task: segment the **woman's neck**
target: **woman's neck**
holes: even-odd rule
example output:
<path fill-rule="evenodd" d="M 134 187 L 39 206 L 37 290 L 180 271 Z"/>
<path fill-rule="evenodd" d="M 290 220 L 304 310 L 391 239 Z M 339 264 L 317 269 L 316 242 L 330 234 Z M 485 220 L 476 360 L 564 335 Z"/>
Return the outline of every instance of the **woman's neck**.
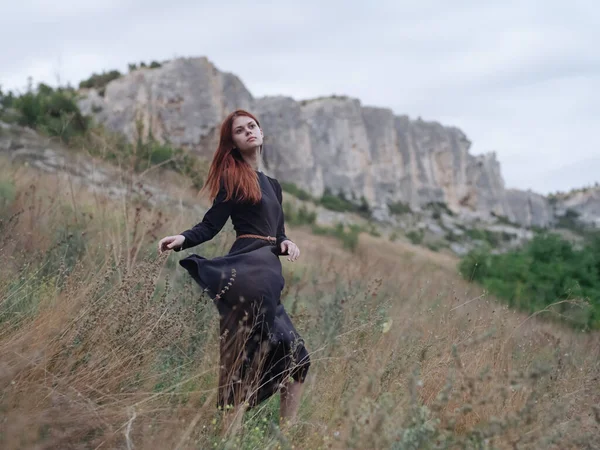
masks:
<path fill-rule="evenodd" d="M 258 159 L 259 152 L 259 148 L 256 148 L 255 150 L 247 152 L 242 153 L 240 152 L 243 158 L 255 171 L 258 170 L 259 166 L 259 157 Z"/>

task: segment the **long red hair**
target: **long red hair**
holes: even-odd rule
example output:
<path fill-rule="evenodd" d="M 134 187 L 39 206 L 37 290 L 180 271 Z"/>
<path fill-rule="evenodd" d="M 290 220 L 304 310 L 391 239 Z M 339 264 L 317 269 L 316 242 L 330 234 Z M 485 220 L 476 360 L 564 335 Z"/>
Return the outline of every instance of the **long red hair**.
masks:
<path fill-rule="evenodd" d="M 208 190 L 212 200 L 216 196 L 223 181 L 227 193 L 226 200 L 233 198 L 241 202 L 258 203 L 261 199 L 261 191 L 255 171 L 243 158 L 240 152 L 235 146 L 232 137 L 232 127 L 234 119 L 239 116 L 246 116 L 254 120 L 260 128 L 259 120 L 250 113 L 244 110 L 236 110 L 227 116 L 221 125 L 219 145 L 212 159 L 207 178 L 202 190 Z"/>

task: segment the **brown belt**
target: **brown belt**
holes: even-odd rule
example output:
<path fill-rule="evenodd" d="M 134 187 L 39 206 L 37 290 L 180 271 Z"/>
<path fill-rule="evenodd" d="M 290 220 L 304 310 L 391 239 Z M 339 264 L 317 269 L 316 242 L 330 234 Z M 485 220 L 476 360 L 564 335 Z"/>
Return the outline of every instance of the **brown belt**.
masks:
<path fill-rule="evenodd" d="M 237 239 L 246 238 L 251 238 L 260 239 L 275 243 L 277 241 L 275 237 L 250 234 L 242 234 L 244 235 L 237 236 L 236 241 Z"/>

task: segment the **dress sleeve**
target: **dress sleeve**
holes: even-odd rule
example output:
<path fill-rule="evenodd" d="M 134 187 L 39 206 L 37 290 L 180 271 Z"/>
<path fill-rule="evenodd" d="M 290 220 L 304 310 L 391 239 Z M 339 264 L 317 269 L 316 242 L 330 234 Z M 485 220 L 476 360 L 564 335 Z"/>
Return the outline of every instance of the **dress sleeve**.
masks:
<path fill-rule="evenodd" d="M 225 201 L 226 195 L 225 187 L 222 183 L 220 189 L 216 196 L 210 209 L 205 214 L 201 222 L 189 229 L 181 233 L 185 238 L 184 242 L 180 247 L 172 249 L 176 252 L 193 247 L 210 240 L 221 230 L 230 216 L 232 211 L 233 203 L 232 199 Z"/>
<path fill-rule="evenodd" d="M 276 241 L 278 249 L 282 241 L 289 239 L 285 233 L 285 220 L 282 203 L 282 190 L 281 186 L 277 180 L 275 184 L 276 186 L 276 192 L 277 198 L 281 207 L 281 212 L 278 223 Z"/>

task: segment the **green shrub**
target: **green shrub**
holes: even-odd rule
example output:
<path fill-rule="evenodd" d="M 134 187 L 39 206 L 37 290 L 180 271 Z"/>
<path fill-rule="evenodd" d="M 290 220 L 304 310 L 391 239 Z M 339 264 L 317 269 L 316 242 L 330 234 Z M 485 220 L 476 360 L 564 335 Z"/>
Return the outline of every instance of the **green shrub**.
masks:
<path fill-rule="evenodd" d="M 346 198 L 345 194 L 341 192 L 336 195 L 331 192 L 328 188 L 326 188 L 320 200 L 321 205 L 330 210 L 340 212 L 351 212 L 359 214 L 365 217 L 369 217 L 371 214 L 371 210 L 366 200 L 363 196 L 358 203 L 350 200 Z"/>
<path fill-rule="evenodd" d="M 583 233 L 586 231 L 586 227 L 579 221 L 580 214 L 575 210 L 571 209 L 567 209 L 564 215 L 557 218 L 557 227 L 568 229 L 576 232 Z"/>
<path fill-rule="evenodd" d="M 600 329 L 600 234 L 596 234 L 587 241 L 587 245 L 580 250 L 574 249 L 571 244 L 556 234 L 543 233 L 538 235 L 522 249 L 500 254 L 492 254 L 489 247 L 477 249 L 466 255 L 459 264 L 459 271 L 464 278 L 480 283 L 491 293 L 505 300 L 509 305 L 532 313 L 543 309 L 558 302 L 565 301 L 553 307 L 564 320 L 577 327 L 587 329 Z M 582 309 L 580 302 L 575 306 L 567 300 L 583 299 L 589 302 L 589 306 Z"/>
<path fill-rule="evenodd" d="M 84 134 L 89 126 L 89 119 L 82 115 L 75 101 L 76 94 L 72 89 L 66 88 L 55 89 L 40 82 L 36 91 L 30 88 L 26 93 L 14 99 L 11 104 L 18 113 L 17 123 L 37 130 L 46 134 L 59 137 L 67 144 L 73 137 Z"/>
<path fill-rule="evenodd" d="M 338 238 L 342 243 L 343 247 L 354 252 L 358 244 L 360 232 L 363 230 L 359 225 L 351 225 L 347 227 L 340 223 L 339 223 L 334 227 L 327 227 L 314 224 L 311 231 L 317 235 L 325 235 Z"/>
<path fill-rule="evenodd" d="M 301 200 L 308 201 L 314 201 L 315 199 L 306 191 L 300 188 L 293 183 L 285 182 L 281 182 L 281 186 L 283 191 L 287 192 Z"/>
<path fill-rule="evenodd" d="M 441 250 L 445 246 L 440 242 L 430 242 L 426 244 L 426 247 L 432 251 L 437 252 Z"/>
<path fill-rule="evenodd" d="M 381 237 L 381 233 L 380 232 L 375 225 L 371 223 L 368 228 L 367 230 L 370 235 L 374 237 Z"/>
<path fill-rule="evenodd" d="M 111 70 L 111 71 L 98 74 L 95 73 L 89 78 L 80 82 L 79 84 L 79 88 L 94 88 L 98 90 L 100 95 L 103 96 L 105 88 L 107 84 L 116 79 L 120 78 L 123 75 L 117 70 Z"/>
<path fill-rule="evenodd" d="M 396 215 L 401 215 L 409 213 L 413 212 L 412 211 L 412 210 L 409 205 L 409 204 L 400 201 L 396 202 L 388 203 L 388 208 L 390 213 Z"/>
<path fill-rule="evenodd" d="M 329 189 L 325 189 L 325 191 L 322 196 L 320 200 L 321 205 L 322 205 L 328 209 L 339 212 L 346 212 L 354 210 L 354 205 L 345 199 L 344 194 L 336 195 L 332 194 Z"/>
<path fill-rule="evenodd" d="M 433 211 L 434 213 L 434 218 L 440 218 L 442 212 L 445 213 L 450 216 L 454 216 L 456 214 L 449 209 L 448 205 L 444 202 L 438 202 L 440 201 L 436 202 L 430 202 L 425 205 L 425 208 Z"/>
<path fill-rule="evenodd" d="M 11 90 L 7 93 L 4 93 L 0 87 L 0 110 L 2 109 L 11 107 L 13 103 L 14 99 L 14 95 Z"/>
<path fill-rule="evenodd" d="M 493 212 L 490 214 L 497 219 L 500 224 L 517 227 L 520 228 L 520 225 L 512 221 L 507 217 L 503 215 L 496 214 Z"/>
<path fill-rule="evenodd" d="M 464 229 L 466 236 L 473 240 L 477 240 L 482 241 L 487 244 L 493 247 L 498 247 L 504 242 L 510 242 L 514 237 L 514 235 L 510 233 L 504 231 L 500 232 L 496 232 L 486 229 L 480 229 L 476 228 L 474 229 Z"/>
<path fill-rule="evenodd" d="M 128 64 L 128 68 L 129 72 L 132 72 L 136 70 L 144 68 L 148 68 L 148 67 L 152 69 L 154 68 L 158 68 L 162 66 L 159 62 L 155 61 L 152 61 L 148 66 L 144 61 L 140 62 L 139 66 L 135 63 L 130 63 Z"/>
<path fill-rule="evenodd" d="M 293 225 L 304 225 L 308 224 L 311 225 L 315 223 L 317 215 L 315 211 L 309 211 L 307 207 L 303 205 L 296 209 L 290 202 L 284 202 L 283 206 L 285 217 L 286 223 Z"/>
<path fill-rule="evenodd" d="M 422 230 L 412 230 L 407 233 L 406 234 L 407 237 L 413 244 L 418 245 L 422 243 L 424 236 L 424 234 Z"/>
<path fill-rule="evenodd" d="M 16 194 L 16 190 L 15 186 L 13 182 L 9 180 L 0 180 L 0 209 L 4 209 L 8 207 L 14 200 Z"/>

